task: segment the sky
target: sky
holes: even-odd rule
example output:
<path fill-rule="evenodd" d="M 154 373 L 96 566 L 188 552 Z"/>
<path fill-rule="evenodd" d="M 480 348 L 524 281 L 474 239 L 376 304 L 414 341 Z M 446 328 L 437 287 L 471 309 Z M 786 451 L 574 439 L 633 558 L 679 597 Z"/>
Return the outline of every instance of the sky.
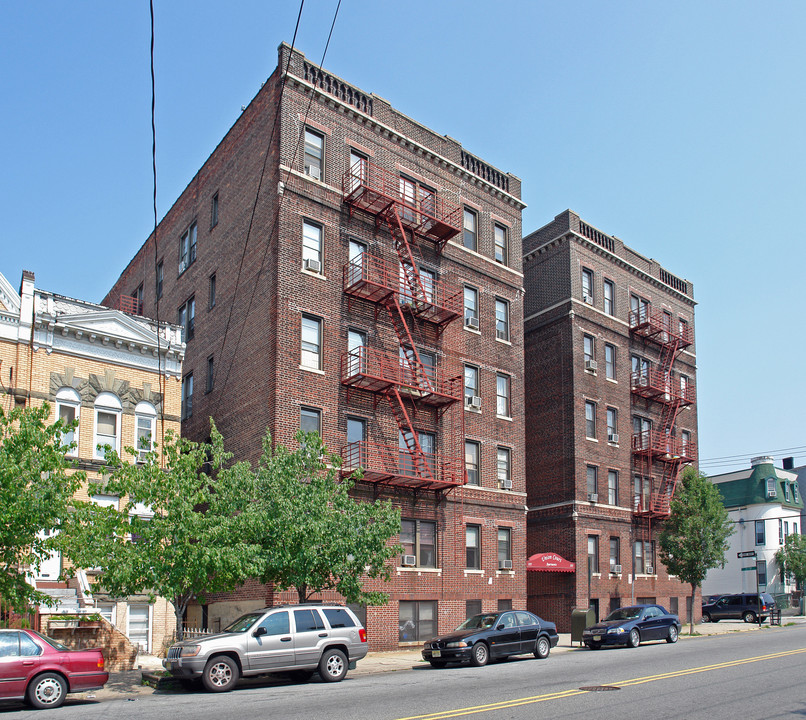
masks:
<path fill-rule="evenodd" d="M 806 42 L 806 4 L 800 0 L 761 2 L 703 0 L 653 1 L 435 0 L 342 0 L 323 67 L 440 133 L 456 138 L 469 152 L 522 179 L 524 235 L 540 227 L 567 208 L 695 285 L 700 466 L 708 475 L 748 467 L 750 458 L 765 453 L 806 465 L 806 336 L 802 314 L 806 235 L 797 217 L 806 197 Z M 0 191 L 6 215 L 0 229 L 0 272 L 18 289 L 23 269 L 34 271 L 39 288 L 99 303 L 152 229 L 150 24 L 148 0 L 4 0 L 0 28 L 0 94 L 3 98 Z M 158 215 L 162 217 L 277 65 L 277 45 L 293 41 L 299 0 L 154 0 Z M 305 0 L 294 47 L 319 64 L 339 0 Z"/>

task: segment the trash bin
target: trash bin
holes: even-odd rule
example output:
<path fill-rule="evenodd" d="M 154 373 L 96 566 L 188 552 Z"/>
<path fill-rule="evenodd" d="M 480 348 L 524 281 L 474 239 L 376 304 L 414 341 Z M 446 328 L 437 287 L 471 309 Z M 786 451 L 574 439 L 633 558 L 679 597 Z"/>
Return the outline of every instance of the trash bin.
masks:
<path fill-rule="evenodd" d="M 583 636 L 583 632 L 585 628 L 595 624 L 595 613 L 592 607 L 585 609 L 573 609 L 571 620 L 571 642 L 578 642 L 582 643 Z"/>

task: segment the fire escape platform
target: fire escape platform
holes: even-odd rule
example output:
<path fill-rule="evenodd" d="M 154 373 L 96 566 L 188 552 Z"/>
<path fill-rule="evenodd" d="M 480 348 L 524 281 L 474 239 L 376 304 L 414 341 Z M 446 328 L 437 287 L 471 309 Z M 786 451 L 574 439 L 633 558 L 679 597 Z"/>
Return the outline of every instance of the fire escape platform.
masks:
<path fill-rule="evenodd" d="M 630 331 L 634 334 L 662 345 L 670 345 L 676 342 L 681 350 L 693 344 L 693 330 L 687 325 L 680 327 L 675 333 L 667 316 L 661 311 L 649 309 L 651 310 L 630 311 L 629 320 Z"/>
<path fill-rule="evenodd" d="M 692 383 L 690 381 L 684 388 L 671 382 L 670 374 L 651 368 L 647 371 L 631 374 L 631 390 L 635 395 L 664 404 L 670 405 L 679 402 L 680 406 L 690 406 L 695 400 L 696 394 Z"/>

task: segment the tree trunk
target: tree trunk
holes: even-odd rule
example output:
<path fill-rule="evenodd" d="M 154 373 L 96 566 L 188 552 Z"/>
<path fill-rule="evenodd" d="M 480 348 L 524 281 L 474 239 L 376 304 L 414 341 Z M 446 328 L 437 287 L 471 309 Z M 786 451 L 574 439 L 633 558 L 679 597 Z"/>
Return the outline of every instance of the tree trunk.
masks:
<path fill-rule="evenodd" d="M 690 621 L 690 635 L 693 635 L 693 624 L 694 612 L 695 604 L 694 606 L 697 585 L 693 583 L 691 585 L 692 592 L 691 593 L 691 610 L 689 619 Z"/>
<path fill-rule="evenodd" d="M 185 595 L 179 595 L 174 597 L 173 601 L 176 626 L 176 641 L 179 642 L 184 639 L 184 628 L 183 619 L 189 600 L 189 596 Z"/>

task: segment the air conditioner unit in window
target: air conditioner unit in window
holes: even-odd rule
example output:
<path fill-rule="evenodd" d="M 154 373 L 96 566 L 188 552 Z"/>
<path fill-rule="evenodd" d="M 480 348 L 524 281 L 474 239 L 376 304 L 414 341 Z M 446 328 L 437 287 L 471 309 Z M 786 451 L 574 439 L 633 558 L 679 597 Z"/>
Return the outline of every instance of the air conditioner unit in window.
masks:
<path fill-rule="evenodd" d="M 480 410 L 481 408 L 481 398 L 478 396 L 466 396 L 465 399 L 466 407 L 473 409 Z"/>
<path fill-rule="evenodd" d="M 589 304 L 593 304 L 593 296 L 589 294 L 585 293 L 583 295 L 583 299 L 585 303 Z"/>
<path fill-rule="evenodd" d="M 647 566 L 646 567 L 646 574 L 651 575 L 655 574 L 654 573 L 654 566 L 649 565 Z"/>
<path fill-rule="evenodd" d="M 621 574 L 622 572 L 622 565 L 618 564 L 612 566 L 611 572 L 615 574 Z"/>
<path fill-rule="evenodd" d="M 465 317 L 465 326 L 474 329 L 479 330 L 479 321 L 477 317 L 468 316 L 470 317 Z"/>
<path fill-rule="evenodd" d="M 618 443 L 619 441 L 619 435 L 616 433 L 609 433 L 608 436 L 608 442 L 613 443 Z"/>
<path fill-rule="evenodd" d="M 306 175 L 308 175 L 318 180 L 322 179 L 321 178 L 321 170 L 318 166 L 306 165 L 304 169 Z"/>
<path fill-rule="evenodd" d="M 588 493 L 588 501 L 589 501 L 593 503 L 597 503 L 598 501 L 598 493 Z"/>
<path fill-rule="evenodd" d="M 585 370 L 596 372 L 598 367 L 597 362 L 593 360 L 585 360 Z"/>
<path fill-rule="evenodd" d="M 512 561 L 510 560 L 502 560 L 500 561 L 499 562 L 499 569 L 502 570 L 512 570 Z"/>
<path fill-rule="evenodd" d="M 511 490 L 513 486 L 512 484 L 512 480 L 510 479 L 503 479 L 501 482 L 502 489 L 509 490 Z"/>
<path fill-rule="evenodd" d="M 496 333 L 496 338 L 502 340 L 507 341 L 509 340 L 508 333 L 507 331 L 503 330 L 497 330 Z"/>
<path fill-rule="evenodd" d="M 416 556 L 412 555 L 402 555 L 402 566 L 407 567 L 412 567 L 416 565 Z"/>
<path fill-rule="evenodd" d="M 777 490 L 774 488 L 767 490 L 767 498 L 772 498 L 777 497 Z"/>
<path fill-rule="evenodd" d="M 180 275 L 183 272 L 187 269 L 187 261 L 182 259 L 179 263 L 178 273 L 179 271 Z"/>
<path fill-rule="evenodd" d="M 303 265 L 305 270 L 316 273 L 321 273 L 321 265 L 320 261 L 312 259 L 305 259 Z"/>

